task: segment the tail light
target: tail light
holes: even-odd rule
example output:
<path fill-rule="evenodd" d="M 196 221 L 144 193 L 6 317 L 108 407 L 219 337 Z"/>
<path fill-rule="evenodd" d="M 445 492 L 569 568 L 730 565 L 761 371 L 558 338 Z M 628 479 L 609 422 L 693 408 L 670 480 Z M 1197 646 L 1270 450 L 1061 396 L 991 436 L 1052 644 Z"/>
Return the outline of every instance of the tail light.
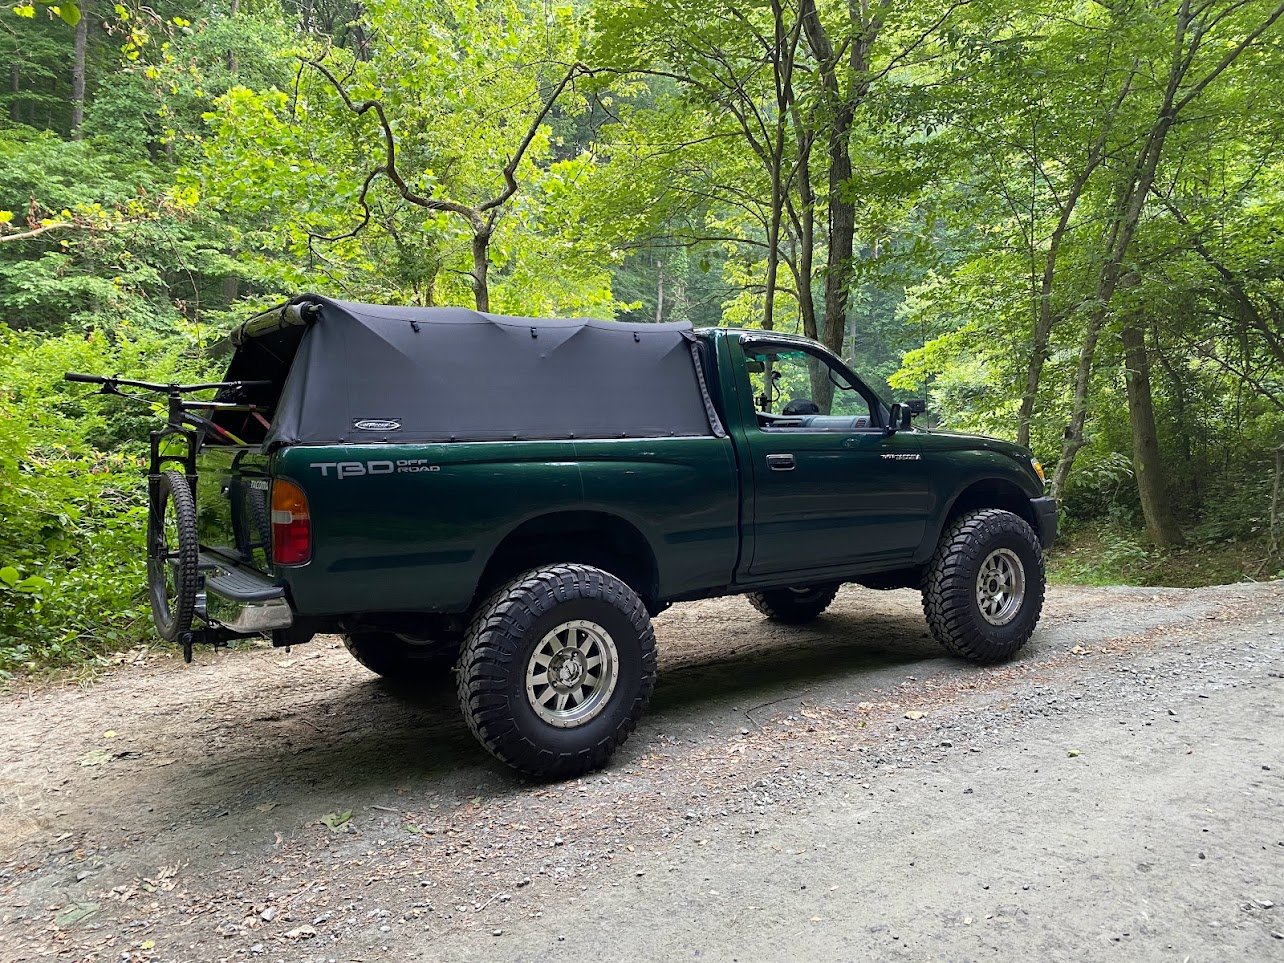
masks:
<path fill-rule="evenodd" d="M 282 565 L 300 565 L 309 561 L 312 553 L 312 533 L 307 498 L 298 484 L 286 479 L 274 479 L 271 493 L 272 552 L 274 564 Z"/>

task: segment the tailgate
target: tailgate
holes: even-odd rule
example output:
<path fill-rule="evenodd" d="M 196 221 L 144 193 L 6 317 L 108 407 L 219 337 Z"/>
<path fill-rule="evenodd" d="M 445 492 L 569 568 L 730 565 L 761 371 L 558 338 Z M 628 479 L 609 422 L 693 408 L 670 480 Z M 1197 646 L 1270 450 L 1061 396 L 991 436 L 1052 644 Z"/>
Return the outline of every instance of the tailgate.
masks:
<path fill-rule="evenodd" d="M 199 539 L 202 551 L 212 551 L 266 574 L 271 574 L 271 534 L 269 458 L 259 452 L 257 446 L 207 446 L 198 453 L 197 511 Z"/>

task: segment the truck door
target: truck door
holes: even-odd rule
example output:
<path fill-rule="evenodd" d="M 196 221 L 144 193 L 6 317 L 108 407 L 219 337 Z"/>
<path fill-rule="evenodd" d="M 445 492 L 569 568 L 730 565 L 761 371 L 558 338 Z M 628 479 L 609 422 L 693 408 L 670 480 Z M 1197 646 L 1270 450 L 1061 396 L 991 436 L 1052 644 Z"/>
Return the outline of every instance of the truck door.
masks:
<path fill-rule="evenodd" d="M 741 354 L 739 383 L 743 430 L 737 441 L 754 489 L 745 508 L 746 543 L 742 556 L 742 580 L 768 578 L 785 573 L 835 573 L 908 564 L 924 535 L 931 497 L 914 432 L 885 433 L 878 399 L 839 362 L 810 343 L 766 336 L 731 345 L 733 359 Z"/>

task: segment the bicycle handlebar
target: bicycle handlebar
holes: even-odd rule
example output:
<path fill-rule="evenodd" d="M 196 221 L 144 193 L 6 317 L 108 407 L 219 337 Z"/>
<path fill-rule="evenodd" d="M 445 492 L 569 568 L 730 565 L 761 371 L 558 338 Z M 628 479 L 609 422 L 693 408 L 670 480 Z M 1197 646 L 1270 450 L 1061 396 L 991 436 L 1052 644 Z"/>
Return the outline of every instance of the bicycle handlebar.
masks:
<path fill-rule="evenodd" d="M 131 387 L 169 394 L 180 394 L 204 390 L 231 388 L 240 388 L 269 386 L 273 383 L 268 380 L 249 380 L 193 384 L 159 384 L 114 377 L 67 372 L 63 375 L 66 381 L 102 385 L 105 391 L 110 392 L 121 386 Z"/>

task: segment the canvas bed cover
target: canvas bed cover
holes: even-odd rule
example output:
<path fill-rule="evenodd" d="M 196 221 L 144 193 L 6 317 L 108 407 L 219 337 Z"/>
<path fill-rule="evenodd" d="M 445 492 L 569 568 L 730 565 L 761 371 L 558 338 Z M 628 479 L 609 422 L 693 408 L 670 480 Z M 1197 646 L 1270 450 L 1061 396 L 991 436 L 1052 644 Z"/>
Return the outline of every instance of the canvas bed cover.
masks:
<path fill-rule="evenodd" d="M 265 448 L 302 443 L 423 443 L 500 440 L 585 439 L 723 435 L 723 431 L 705 385 L 698 345 L 689 324 L 515 318 L 456 308 L 395 307 L 355 303 L 306 294 L 244 322 L 230 337 L 235 350 L 225 379 L 271 381 L 271 388 L 250 389 L 249 401 L 275 409 L 260 441 Z"/>

